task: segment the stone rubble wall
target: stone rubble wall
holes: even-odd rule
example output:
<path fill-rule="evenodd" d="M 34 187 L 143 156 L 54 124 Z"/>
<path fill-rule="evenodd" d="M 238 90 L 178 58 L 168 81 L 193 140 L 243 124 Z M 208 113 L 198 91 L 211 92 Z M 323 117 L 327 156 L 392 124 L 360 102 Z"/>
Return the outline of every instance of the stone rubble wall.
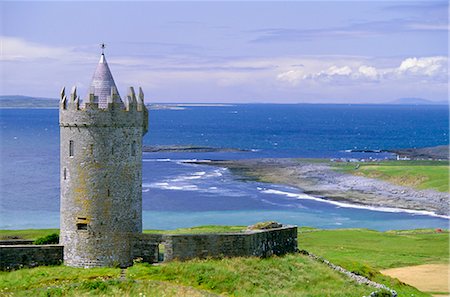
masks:
<path fill-rule="evenodd" d="M 60 265 L 63 261 L 63 245 L 0 245 L 0 270 L 9 270 L 18 269 L 24 267 L 32 267 L 46 265 Z"/>
<path fill-rule="evenodd" d="M 364 284 L 375 288 L 379 290 L 384 290 L 391 293 L 391 297 L 397 297 L 398 295 L 396 291 L 386 286 L 386 285 L 375 282 L 367 278 L 349 271 L 340 266 L 336 265 L 325 259 L 321 257 L 315 255 L 305 250 L 298 251 L 308 256 L 316 261 L 320 262 L 326 265 L 332 269 L 346 276 L 356 282 L 360 284 Z M 370 293 L 369 297 L 370 296 L 378 296 L 377 291 Z"/>
<path fill-rule="evenodd" d="M 273 255 L 282 255 L 297 251 L 297 226 L 284 226 L 280 228 L 265 230 L 253 230 L 240 233 L 202 234 L 183 234 L 163 235 L 161 239 L 165 249 L 164 254 L 164 261 L 179 260 L 187 260 L 195 258 L 212 258 L 253 256 L 260 257 L 267 257 Z"/>
<path fill-rule="evenodd" d="M 34 243 L 34 240 L 30 240 L 14 239 L 10 239 L 6 240 L 0 240 L 0 245 L 30 245 Z"/>
<path fill-rule="evenodd" d="M 134 241 L 132 248 L 132 255 L 134 260 L 138 260 L 142 262 L 149 263 L 154 263 L 158 262 L 159 254 L 159 244 L 160 240 L 159 240 L 161 236 L 155 237 L 151 236 L 145 237 L 147 236 L 138 236 Z M 141 235 L 146 235 L 145 233 Z"/>

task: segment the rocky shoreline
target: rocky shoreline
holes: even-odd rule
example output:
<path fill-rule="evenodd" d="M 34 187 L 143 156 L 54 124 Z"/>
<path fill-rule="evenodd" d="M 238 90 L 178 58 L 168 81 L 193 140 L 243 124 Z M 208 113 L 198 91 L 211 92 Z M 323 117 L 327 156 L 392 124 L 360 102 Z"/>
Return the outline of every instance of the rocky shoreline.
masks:
<path fill-rule="evenodd" d="M 295 159 L 280 159 L 260 159 L 240 160 L 201 162 L 196 163 L 227 168 L 244 179 L 272 183 L 289 185 L 298 188 L 307 194 L 328 200 L 343 202 L 365 206 L 378 207 L 399 208 L 407 210 L 425 211 L 444 216 L 450 216 L 448 199 L 450 194 L 429 190 L 418 190 L 407 187 L 399 186 L 384 181 L 341 173 L 334 170 L 326 162 L 313 162 L 309 160 Z"/>
<path fill-rule="evenodd" d="M 216 152 L 248 152 L 248 150 L 239 149 L 233 148 L 222 148 L 202 146 L 192 146 L 186 145 L 188 146 L 176 145 L 162 145 L 150 146 L 144 145 L 142 151 L 145 152 L 159 152 L 182 153 L 193 153 Z"/>

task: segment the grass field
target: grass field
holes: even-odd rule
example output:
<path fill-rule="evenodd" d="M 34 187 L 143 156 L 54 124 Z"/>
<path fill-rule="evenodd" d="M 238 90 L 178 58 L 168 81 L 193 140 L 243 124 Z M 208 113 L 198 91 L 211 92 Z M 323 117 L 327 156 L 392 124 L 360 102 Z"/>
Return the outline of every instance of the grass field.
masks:
<path fill-rule="evenodd" d="M 26 269 L 10 272 L 0 272 L 0 296 L 91 296 L 95 295 L 112 296 L 214 296 L 210 294 L 238 296 L 364 296 L 375 290 L 370 287 L 357 285 L 329 268 L 301 254 L 293 254 L 282 257 L 258 258 L 233 258 L 218 260 L 194 260 L 183 262 L 173 262 L 157 266 L 139 263 L 127 269 L 125 276 L 120 277 L 122 271 L 118 268 L 80 269 L 61 266 Z M 421 230 L 380 232 L 361 229 L 324 230 L 309 228 L 299 228 L 299 248 L 304 249 L 375 281 L 383 283 L 396 290 L 400 296 L 431 296 L 396 280 L 380 274 L 379 269 L 429 263 L 448 263 L 449 241 L 449 231 Z M 238 226 L 203 226 L 191 228 L 174 230 L 173 233 L 235 232 L 245 228 Z M 0 236 L 24 236 L 30 239 L 47 235 L 56 230 L 34 230 L 0 231 Z"/>
<path fill-rule="evenodd" d="M 50 234 L 55 233 L 59 234 L 59 229 L 25 229 L 21 230 L 0 230 L 0 240 L 17 239 L 35 240 L 36 239 L 40 237 L 43 237 Z"/>
<path fill-rule="evenodd" d="M 342 172 L 374 178 L 378 178 L 400 185 L 407 186 L 419 189 L 433 189 L 442 192 L 449 192 L 449 165 L 448 161 L 412 161 L 393 161 L 348 163 L 331 163 L 333 167 Z"/>

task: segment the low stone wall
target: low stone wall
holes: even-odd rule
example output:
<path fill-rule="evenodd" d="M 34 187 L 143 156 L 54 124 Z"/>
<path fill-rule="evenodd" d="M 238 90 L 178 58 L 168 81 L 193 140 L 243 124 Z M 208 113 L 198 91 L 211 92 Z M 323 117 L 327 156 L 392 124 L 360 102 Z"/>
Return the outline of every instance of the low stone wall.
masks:
<path fill-rule="evenodd" d="M 273 255 L 281 255 L 297 251 L 297 226 L 284 226 L 280 228 L 264 230 L 253 230 L 239 233 L 205 234 L 186 234 L 164 235 L 162 243 L 165 247 L 164 256 L 164 261 L 179 260 L 186 260 L 194 258 L 205 258 L 209 257 L 214 258 L 228 257 L 247 256 L 267 257 Z"/>
<path fill-rule="evenodd" d="M 278 228 L 263 230 L 249 230 L 238 233 L 185 234 L 139 234 L 133 241 L 132 251 L 134 259 L 149 263 L 159 262 L 159 244 L 164 245 L 164 261 L 179 260 L 186 260 L 194 258 L 215 258 L 249 256 L 265 257 L 273 255 L 281 255 L 297 251 L 297 226 L 283 226 Z M 22 244 L 18 245 L 15 241 L 16 245 L 0 245 L 0 270 L 10 270 L 25 267 L 32 267 L 42 265 L 57 265 L 63 263 L 63 245 L 38 245 Z"/>
<path fill-rule="evenodd" d="M 34 241 L 32 240 L 13 239 L 12 239 L 8 240 L 0 240 L 0 245 L 29 245 L 33 244 Z"/>
<path fill-rule="evenodd" d="M 0 245 L 0 270 L 11 270 L 23 267 L 33 267 L 43 265 L 60 265 L 63 261 L 63 245 Z"/>
<path fill-rule="evenodd" d="M 158 246 L 162 239 L 162 235 L 146 234 L 140 234 L 134 241 L 132 251 L 134 260 L 138 259 L 143 262 L 150 263 L 154 263 L 158 262 L 159 250 Z"/>

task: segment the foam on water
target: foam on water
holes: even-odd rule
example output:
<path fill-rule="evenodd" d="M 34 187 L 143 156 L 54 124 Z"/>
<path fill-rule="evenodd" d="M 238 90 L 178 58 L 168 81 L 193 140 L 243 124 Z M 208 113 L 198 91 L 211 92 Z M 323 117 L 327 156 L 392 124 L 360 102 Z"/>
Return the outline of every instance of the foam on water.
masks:
<path fill-rule="evenodd" d="M 258 188 L 262 193 L 280 195 L 298 199 L 303 199 L 312 200 L 316 201 L 330 204 L 335 205 L 339 207 L 361 209 L 383 212 L 399 213 L 402 212 L 411 214 L 418 215 L 432 216 L 446 219 L 450 219 L 450 216 L 440 215 L 434 213 L 429 211 L 425 211 L 405 209 L 400 208 L 382 207 L 370 206 L 355 204 L 346 203 L 342 202 L 329 200 L 321 198 L 316 197 L 302 193 L 294 193 L 271 189 Z"/>

